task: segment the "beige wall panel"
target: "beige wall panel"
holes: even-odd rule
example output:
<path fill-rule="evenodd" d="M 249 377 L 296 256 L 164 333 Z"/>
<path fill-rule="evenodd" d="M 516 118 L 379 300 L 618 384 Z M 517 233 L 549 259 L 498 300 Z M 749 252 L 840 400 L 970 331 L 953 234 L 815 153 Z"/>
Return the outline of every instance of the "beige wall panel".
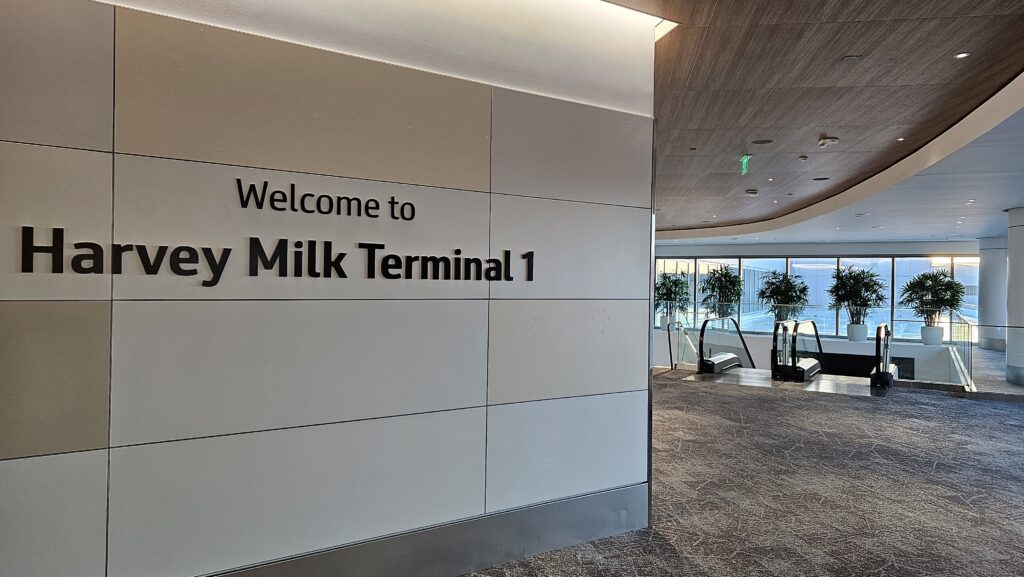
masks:
<path fill-rule="evenodd" d="M 489 189 L 490 90 L 488 86 L 217 28 L 119 8 L 117 15 L 116 81 L 117 85 L 116 149 L 122 152 L 476 190 Z"/>
<path fill-rule="evenodd" d="M 107 444 L 110 302 L 0 302 L 0 364 L 0 459 L 100 448 Z"/>
<path fill-rule="evenodd" d="M 111 239 L 111 191 L 112 181 L 111 154 L 51 147 L 0 142 L 0 269 L 0 300 L 30 300 L 61 299 L 76 300 L 109 299 L 111 292 L 109 269 L 105 267 L 104 274 L 74 274 L 71 265 L 75 250 L 72 244 L 83 241 L 93 242 L 108 247 Z M 52 241 L 52 228 L 65 228 L 63 274 L 52 274 L 50 255 L 41 254 L 34 258 L 35 268 L 32 274 L 21 273 L 22 226 L 34 227 L 34 245 L 49 245 Z"/>
<path fill-rule="evenodd" d="M 113 50 L 114 7 L 82 0 L 5 0 L 0 7 L 0 139 L 110 151 L 112 130 Z"/>

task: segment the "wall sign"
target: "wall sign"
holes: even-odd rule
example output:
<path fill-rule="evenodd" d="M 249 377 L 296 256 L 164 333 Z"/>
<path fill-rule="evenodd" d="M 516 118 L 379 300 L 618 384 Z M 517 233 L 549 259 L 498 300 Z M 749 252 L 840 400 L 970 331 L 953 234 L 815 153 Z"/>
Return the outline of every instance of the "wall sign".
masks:
<path fill-rule="evenodd" d="M 369 279 L 513 282 L 519 278 L 531 283 L 534 279 L 534 251 L 527 251 L 514 258 L 511 250 L 502 250 L 500 258 L 466 255 L 457 247 L 445 255 L 400 254 L 389 251 L 385 242 L 357 242 L 349 246 L 336 246 L 332 240 L 251 237 L 246 244 L 245 272 L 249 277 L 270 276 L 321 279 L 347 279 L 351 273 Z M 70 255 L 70 272 L 76 274 L 122 274 L 129 260 L 136 260 L 146 276 L 167 273 L 184 277 L 199 277 L 203 287 L 213 287 L 219 283 L 238 247 L 214 247 L 185 244 L 175 246 L 120 243 L 112 243 L 108 251 L 101 243 L 70 238 L 65 228 L 38 229 L 33 226 L 21 226 L 20 272 L 29 274 L 40 273 L 64 274 L 65 260 Z M 295 183 L 286 190 L 271 189 L 268 181 L 243 184 L 242 179 L 235 179 L 239 205 L 242 210 L 276 211 L 345 218 L 386 219 L 409 222 L 416 218 L 416 205 L 392 196 L 382 203 L 379 199 L 296 191 Z M 70 241 L 73 250 L 68 251 L 65 244 Z"/>

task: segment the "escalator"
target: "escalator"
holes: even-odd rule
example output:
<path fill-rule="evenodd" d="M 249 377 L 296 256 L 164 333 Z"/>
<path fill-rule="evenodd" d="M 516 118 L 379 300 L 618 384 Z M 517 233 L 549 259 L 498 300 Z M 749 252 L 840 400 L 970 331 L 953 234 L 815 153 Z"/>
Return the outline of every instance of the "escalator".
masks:
<path fill-rule="evenodd" d="M 813 320 L 791 321 L 777 321 L 773 334 L 771 361 L 772 378 L 776 380 L 807 382 L 823 371 L 824 359 L 820 337 L 816 324 Z"/>
<path fill-rule="evenodd" d="M 891 329 L 884 323 L 877 326 L 873 357 L 846 353 L 824 353 L 816 323 L 811 320 L 777 322 L 773 334 L 771 361 L 772 378 L 776 380 L 799 382 L 809 382 L 817 376 L 826 374 L 867 379 L 874 389 L 888 389 L 893 383 L 897 374 L 897 369 L 890 356 Z M 864 360 L 851 362 L 851 358 Z"/>
<path fill-rule="evenodd" d="M 699 348 L 698 373 L 705 374 L 718 374 L 737 367 L 748 368 L 756 368 L 746 342 L 735 319 L 729 317 L 705 320 L 701 327 L 699 339 Z"/>

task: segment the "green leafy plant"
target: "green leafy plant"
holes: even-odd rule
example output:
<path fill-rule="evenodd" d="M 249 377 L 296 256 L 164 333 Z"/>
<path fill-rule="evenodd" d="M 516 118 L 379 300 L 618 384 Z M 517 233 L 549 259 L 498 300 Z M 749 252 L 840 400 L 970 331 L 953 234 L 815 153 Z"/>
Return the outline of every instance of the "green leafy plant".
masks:
<path fill-rule="evenodd" d="M 795 320 L 805 309 L 808 302 L 809 288 L 800 275 L 795 275 L 777 271 L 770 271 L 763 278 L 761 287 L 757 293 L 757 298 L 761 304 L 769 305 L 769 311 L 773 314 L 776 321 Z"/>
<path fill-rule="evenodd" d="M 952 312 L 959 310 L 963 303 L 965 288 L 963 284 L 955 280 L 947 269 L 921 273 L 911 278 L 901 289 L 898 306 L 905 308 L 912 308 L 917 316 L 924 318 L 926 325 L 930 327 L 938 326 L 943 312 L 948 311 Z"/>
<path fill-rule="evenodd" d="M 664 272 L 659 275 L 655 287 L 655 304 L 657 309 L 667 315 L 671 315 L 678 311 L 682 313 L 687 312 L 690 296 L 689 285 L 686 278 L 682 275 Z"/>
<path fill-rule="evenodd" d="M 871 308 L 879 307 L 885 304 L 887 295 L 887 287 L 877 272 L 848 266 L 836 270 L 833 274 L 833 282 L 828 291 L 830 298 L 829 308 L 833 310 L 846 310 L 849 317 L 850 324 L 864 324 Z"/>
<path fill-rule="evenodd" d="M 742 282 L 739 274 L 727 267 L 722 267 L 708 272 L 700 283 L 700 289 L 704 294 L 701 304 L 719 318 L 729 317 L 735 314 L 737 305 L 742 295 Z"/>

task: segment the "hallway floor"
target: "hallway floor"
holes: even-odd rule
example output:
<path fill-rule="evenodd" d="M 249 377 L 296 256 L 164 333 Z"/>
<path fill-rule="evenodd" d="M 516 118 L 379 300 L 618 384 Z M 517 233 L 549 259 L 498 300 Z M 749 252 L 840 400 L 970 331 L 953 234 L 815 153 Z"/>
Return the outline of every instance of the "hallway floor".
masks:
<path fill-rule="evenodd" d="M 681 374 L 669 373 L 656 377 L 654 391 L 654 487 L 653 528 L 557 551 L 476 573 L 476 577 L 649 577 L 658 576 L 753 577 L 758 576 L 1019 577 L 1024 571 L 1024 405 L 956 398 L 940 393 L 894 389 L 885 397 L 864 397 L 686 381 Z"/>
<path fill-rule="evenodd" d="M 1006 381 L 1006 351 L 997 351 L 974 347 L 972 353 L 972 376 L 978 391 L 1017 395 L 1024 395 L 1024 385 L 1013 384 Z"/>

